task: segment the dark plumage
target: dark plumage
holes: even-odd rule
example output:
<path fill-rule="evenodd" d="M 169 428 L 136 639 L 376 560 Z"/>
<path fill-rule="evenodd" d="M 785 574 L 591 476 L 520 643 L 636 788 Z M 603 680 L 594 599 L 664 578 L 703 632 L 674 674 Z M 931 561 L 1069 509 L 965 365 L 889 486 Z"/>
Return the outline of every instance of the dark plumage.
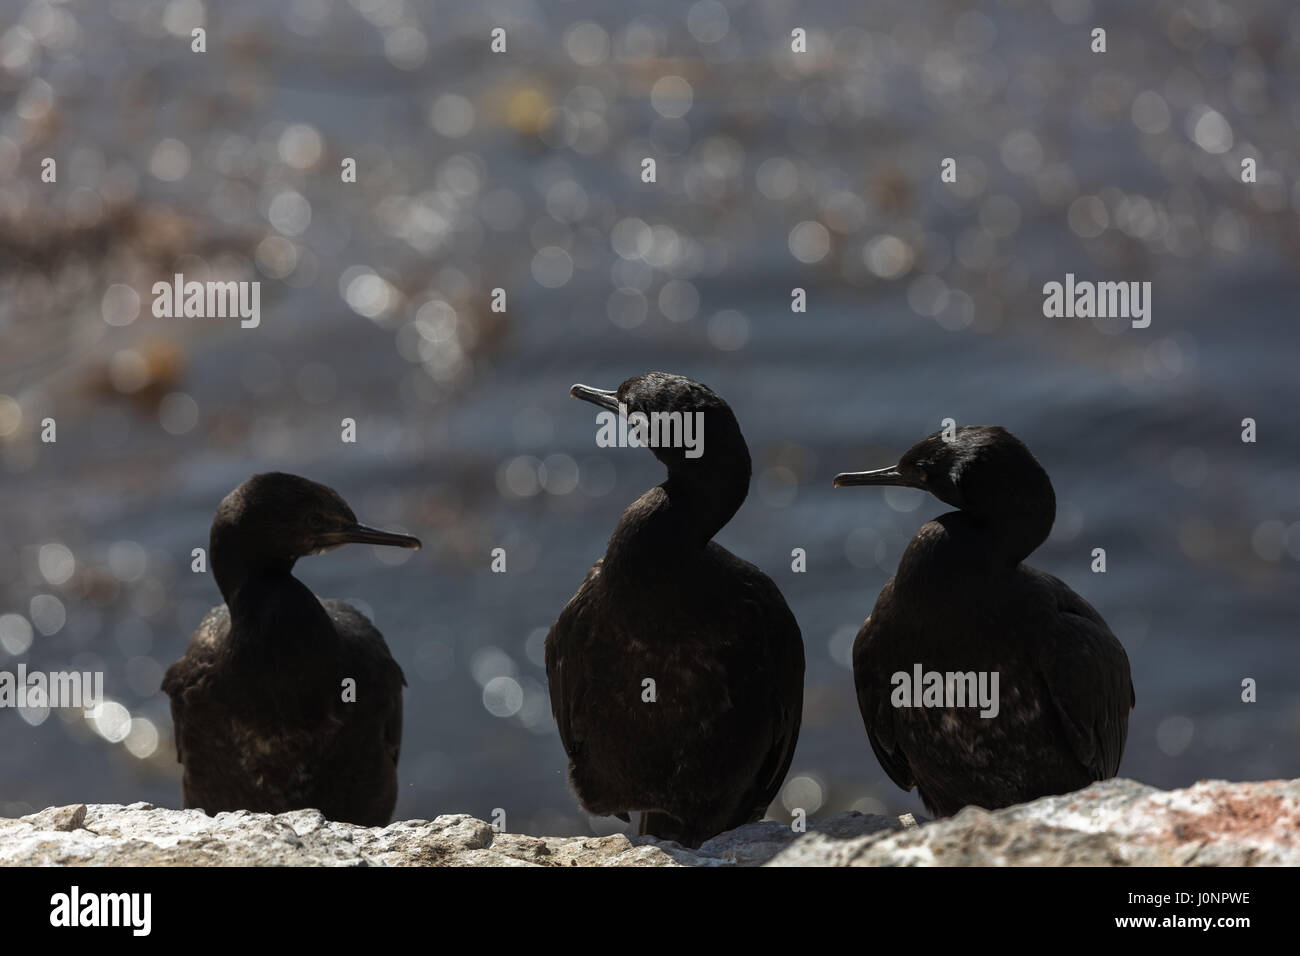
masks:
<path fill-rule="evenodd" d="M 835 485 L 898 485 L 923 489 L 959 509 L 928 522 L 915 535 L 856 638 L 853 654 L 854 675 L 860 709 L 874 752 L 891 779 L 903 789 L 916 789 L 930 812 L 949 816 L 969 804 L 991 809 L 1074 790 L 1116 774 L 1126 741 L 1129 711 L 1136 704 L 1126 652 L 1096 610 L 1057 578 L 1021 563 L 1045 540 L 1055 519 L 1055 496 L 1049 477 L 1022 442 L 1000 427 L 971 426 L 958 429 L 951 442 L 934 433 L 908 451 L 895 467 L 836 476 Z M 999 714 L 981 718 L 978 707 L 894 707 L 892 674 L 912 671 L 916 664 L 935 672 L 999 672 Z"/>
<path fill-rule="evenodd" d="M 240 809 L 275 813 L 304 808 L 318 808 L 327 818 L 364 825 L 386 825 L 396 801 L 396 771 L 401 741 L 403 676 L 381 635 L 366 617 L 343 601 L 318 599 L 290 573 L 297 559 L 351 542 L 419 548 L 417 538 L 362 527 L 341 497 L 330 488 L 294 475 L 273 473 L 252 476 L 221 501 L 210 531 L 211 568 L 226 604 L 210 610 L 191 638 L 186 654 L 169 669 L 162 685 L 169 697 L 183 780 L 184 806 L 216 812 Z M 344 701 L 344 679 L 355 680 L 355 701 Z"/>
<path fill-rule="evenodd" d="M 621 816 L 640 810 L 642 832 L 693 847 L 727 829 L 760 819 L 783 782 L 793 755 L 801 719 L 804 656 L 800 631 L 777 586 L 763 572 L 711 541 L 747 497 L 751 466 L 747 448 L 731 408 L 707 387 L 680 376 L 652 372 L 626 380 L 615 393 L 575 385 L 570 394 L 617 413 L 619 401 L 633 412 L 703 412 L 704 455 L 687 458 L 682 448 L 654 447 L 655 456 L 668 467 L 668 479 L 628 506 L 600 559 L 546 636 L 546 661 L 552 708 L 569 761 L 570 780 L 581 804 L 592 814 Z M 657 700 L 645 702 L 643 680 L 654 679 Z"/>

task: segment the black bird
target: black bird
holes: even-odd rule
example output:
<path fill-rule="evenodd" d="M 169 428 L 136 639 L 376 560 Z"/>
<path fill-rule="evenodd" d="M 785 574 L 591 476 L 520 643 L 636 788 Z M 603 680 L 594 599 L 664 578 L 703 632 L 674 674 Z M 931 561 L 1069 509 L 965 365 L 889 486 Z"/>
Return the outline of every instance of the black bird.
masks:
<path fill-rule="evenodd" d="M 1098 612 L 1058 578 L 1021 563 L 1047 538 L 1055 518 L 1055 496 L 1049 477 L 1024 444 L 1001 427 L 973 426 L 958 428 L 950 441 L 935 432 L 906 452 L 896 466 L 836 476 L 834 485 L 895 485 L 922 489 L 957 509 L 923 525 L 904 552 L 896 575 L 887 583 L 853 644 L 853 669 L 859 705 L 873 751 L 891 779 L 906 791 L 915 787 L 929 812 L 945 817 L 970 804 L 992 809 L 1075 790 L 1116 774 L 1125 745 L 1129 712 L 1136 702 L 1126 652 Z M 997 716 L 982 717 L 980 706 L 894 706 L 911 702 L 896 674 L 914 675 L 919 666 L 924 672 L 998 674 Z"/>
<path fill-rule="evenodd" d="M 569 762 L 570 781 L 583 807 L 593 814 L 621 817 L 640 810 L 640 832 L 693 847 L 725 830 L 761 819 L 789 769 L 801 721 L 804 656 L 800 631 L 777 586 L 761 571 L 710 540 L 736 512 L 747 495 L 752 462 L 730 406 L 706 386 L 677 375 L 651 371 L 623 382 L 615 393 L 574 384 L 570 394 L 618 415 L 621 402 L 630 421 L 639 413 L 702 414 L 703 454 L 661 445 L 652 451 L 668 470 L 667 481 L 643 494 L 625 510 L 606 549 L 546 636 L 546 662 L 552 709 Z"/>
<path fill-rule="evenodd" d="M 169 668 L 162 686 L 170 698 L 179 761 L 183 766 L 184 806 L 212 813 L 240 809 L 276 813 L 316 807 L 329 819 L 369 826 L 387 825 L 396 801 L 396 771 L 401 741 L 403 676 L 380 633 L 363 614 L 340 600 L 320 600 L 290 573 L 297 559 L 353 542 L 420 548 L 417 538 L 364 527 L 335 490 L 292 474 L 270 473 L 251 476 L 220 503 L 210 530 L 210 562 L 225 604 L 209 611 L 191 638 L 185 655 Z"/>

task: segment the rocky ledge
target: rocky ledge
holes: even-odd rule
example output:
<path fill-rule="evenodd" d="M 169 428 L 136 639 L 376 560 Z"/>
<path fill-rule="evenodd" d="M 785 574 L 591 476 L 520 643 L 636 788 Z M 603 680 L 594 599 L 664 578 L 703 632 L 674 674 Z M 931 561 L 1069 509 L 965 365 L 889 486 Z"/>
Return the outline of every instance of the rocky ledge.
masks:
<path fill-rule="evenodd" d="M 1102 865 L 1300 865 L 1300 780 L 1241 783 L 1206 781 L 1184 790 L 1164 791 L 1123 779 L 1103 782 L 1078 792 L 991 812 L 970 807 L 951 819 L 919 823 L 911 819 L 847 813 L 812 822 L 805 834 L 773 822 L 760 822 L 725 833 L 692 851 L 670 842 L 622 836 L 554 838 L 495 832 L 489 824 L 464 814 L 397 822 L 381 829 L 329 822 L 313 809 L 275 815 L 235 812 L 209 817 L 200 812 L 161 809 L 142 803 L 127 806 L 92 804 L 52 808 L 17 819 L 0 819 L 0 864 L 7 865 L 650 866 Z"/>

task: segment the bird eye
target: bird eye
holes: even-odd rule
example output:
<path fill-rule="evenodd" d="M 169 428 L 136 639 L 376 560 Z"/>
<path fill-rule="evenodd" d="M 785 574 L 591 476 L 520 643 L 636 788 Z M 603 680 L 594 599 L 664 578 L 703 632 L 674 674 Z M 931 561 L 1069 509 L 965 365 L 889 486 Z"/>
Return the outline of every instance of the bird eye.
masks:
<path fill-rule="evenodd" d="M 323 515 L 319 513 L 312 513 L 309 518 L 309 525 L 313 530 L 320 531 L 325 529 L 328 523 Z"/>

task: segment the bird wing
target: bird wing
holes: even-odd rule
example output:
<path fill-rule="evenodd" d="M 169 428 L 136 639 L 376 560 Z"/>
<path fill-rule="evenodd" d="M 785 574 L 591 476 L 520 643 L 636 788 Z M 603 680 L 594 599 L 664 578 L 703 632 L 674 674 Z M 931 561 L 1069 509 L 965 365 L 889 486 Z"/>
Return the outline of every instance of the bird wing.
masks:
<path fill-rule="evenodd" d="M 859 708 L 873 753 L 891 780 L 903 790 L 911 790 L 915 785 L 914 776 L 906 756 L 899 745 L 894 721 L 896 713 L 891 704 L 888 688 L 888 675 L 875 673 L 874 661 L 867 652 L 881 615 L 874 611 L 864 622 L 854 642 L 853 655 L 853 669 Z M 882 590 L 876 605 L 877 609 L 889 605 L 894 584 L 892 578 Z"/>
<path fill-rule="evenodd" d="M 185 654 L 170 666 L 164 677 L 161 688 L 169 697 L 178 762 L 184 764 L 183 743 L 185 736 L 186 693 L 205 678 L 212 664 L 216 650 L 229 634 L 230 621 L 228 608 L 224 604 L 210 609 L 191 636 Z"/>
<path fill-rule="evenodd" d="M 184 732 L 183 708 L 180 703 L 181 683 L 183 678 L 179 671 L 180 661 L 172 665 L 167 671 L 163 681 L 162 688 L 169 696 L 175 746 L 178 763 L 184 764 L 184 753 L 182 743 Z"/>
<path fill-rule="evenodd" d="M 581 653 L 587 628 L 583 619 L 602 567 L 603 557 L 594 564 L 575 594 L 563 609 L 548 633 L 545 644 L 546 669 L 552 710 L 566 754 L 572 759 L 580 752 L 583 736 L 580 728 L 575 726 L 572 717 L 575 707 L 572 695 L 580 692 L 580 684 L 568 684 L 566 671 L 572 669 Z"/>
<path fill-rule="evenodd" d="M 400 756 L 403 718 L 402 689 L 407 683 L 400 667 L 393 658 L 383 636 L 366 616 L 346 602 L 335 599 L 325 599 L 320 602 L 328 613 L 337 633 L 346 641 L 346 655 L 350 666 L 357 669 L 358 686 L 369 685 L 367 692 L 358 695 L 358 700 L 378 700 L 382 709 L 384 747 L 396 766 Z"/>
<path fill-rule="evenodd" d="M 161 686 L 163 691 L 169 696 L 174 738 L 178 763 L 184 764 L 183 738 L 184 734 L 184 709 L 182 700 L 186 679 L 185 658 L 181 658 L 170 666 L 165 675 Z"/>
<path fill-rule="evenodd" d="M 385 725 L 385 741 L 386 749 L 390 754 L 395 767 L 399 762 L 401 746 L 403 721 L 403 708 L 400 706 L 393 708 Z M 405 686 L 404 676 L 402 685 Z"/>
<path fill-rule="evenodd" d="M 1055 601 L 1058 626 L 1048 629 L 1049 639 L 1038 644 L 1038 667 L 1047 684 L 1053 705 L 1065 728 L 1068 741 L 1080 762 L 1100 780 L 1116 775 L 1126 742 L 1129 712 L 1136 702 L 1128 659 L 1123 647 L 1098 612 L 1063 582 L 1047 573 L 1035 571 Z"/>
<path fill-rule="evenodd" d="M 805 661 L 801 631 L 776 585 L 755 569 L 761 577 L 763 593 L 759 602 L 749 605 L 753 617 L 752 632 L 763 636 L 761 644 L 768 661 L 761 672 L 780 681 L 777 687 L 766 690 L 771 697 L 770 717 L 772 732 L 772 741 L 766 757 L 754 779 L 749 797 L 743 805 L 763 814 L 785 780 L 797 745 L 801 726 Z M 773 614 L 774 607 L 779 607 L 783 613 Z"/>

